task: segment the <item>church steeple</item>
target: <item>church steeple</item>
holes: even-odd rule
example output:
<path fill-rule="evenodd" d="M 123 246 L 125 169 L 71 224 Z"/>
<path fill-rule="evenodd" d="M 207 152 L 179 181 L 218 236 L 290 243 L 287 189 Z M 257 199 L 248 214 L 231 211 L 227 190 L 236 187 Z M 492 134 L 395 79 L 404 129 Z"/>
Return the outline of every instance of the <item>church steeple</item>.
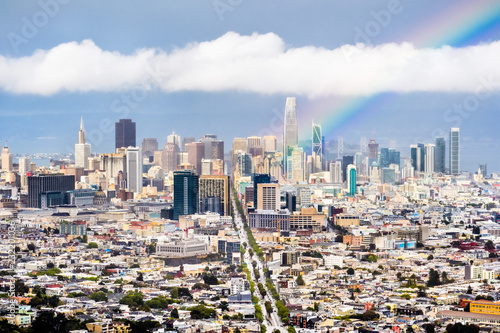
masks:
<path fill-rule="evenodd" d="M 79 144 L 83 144 L 86 143 L 85 135 L 85 131 L 83 123 L 83 116 L 81 119 L 81 124 L 79 132 Z"/>

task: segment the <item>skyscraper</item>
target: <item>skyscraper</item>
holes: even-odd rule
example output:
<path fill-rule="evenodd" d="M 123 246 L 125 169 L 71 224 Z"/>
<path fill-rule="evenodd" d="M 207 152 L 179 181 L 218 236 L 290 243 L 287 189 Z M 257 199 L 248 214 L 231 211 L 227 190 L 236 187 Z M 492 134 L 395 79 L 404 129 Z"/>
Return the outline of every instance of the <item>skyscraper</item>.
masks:
<path fill-rule="evenodd" d="M 7 144 L 3 149 L 2 156 L 1 161 L 2 159 L 2 170 L 7 171 L 12 171 L 13 165 L 13 157 L 11 153 L 9 151 L 9 147 L 8 149 Z"/>
<path fill-rule="evenodd" d="M 167 174 L 176 170 L 177 168 L 177 155 L 178 147 L 172 142 L 167 142 L 165 145 L 161 155 L 161 167 L 166 174 Z"/>
<path fill-rule="evenodd" d="M 218 213 L 225 216 L 230 215 L 230 191 L 229 176 L 221 175 L 203 175 L 199 177 L 199 211 L 202 213 L 209 211 Z"/>
<path fill-rule="evenodd" d="M 232 166 L 233 170 L 235 169 L 236 165 L 238 162 L 238 157 L 240 153 L 246 153 L 247 151 L 247 142 L 246 138 L 236 137 L 238 138 L 234 138 L 232 145 Z"/>
<path fill-rule="evenodd" d="M 433 144 L 425 144 L 424 147 L 425 154 L 424 161 L 424 172 L 427 173 L 434 173 L 434 169 L 435 161 L 434 162 L 435 154 L 435 145 Z"/>
<path fill-rule="evenodd" d="M 450 175 L 460 175 L 460 132 L 459 128 L 451 128 L 450 133 L 449 145 Z"/>
<path fill-rule="evenodd" d="M 368 145 L 369 162 L 370 166 L 374 160 L 378 160 L 378 151 L 379 145 L 374 139 L 370 139 L 370 141 Z"/>
<path fill-rule="evenodd" d="M 91 153 L 91 148 L 90 144 L 86 143 L 85 132 L 83 121 L 83 116 L 81 122 L 79 133 L 79 139 L 77 144 L 75 144 L 75 167 L 83 168 L 88 170 L 88 159 Z"/>
<path fill-rule="evenodd" d="M 322 130 L 321 125 L 315 124 L 313 121 L 312 126 L 312 152 L 316 153 L 319 157 L 323 155 L 323 149 Z"/>
<path fill-rule="evenodd" d="M 45 192 L 59 192 L 63 193 L 67 191 L 75 190 L 75 175 L 50 174 L 43 174 L 39 176 L 28 177 L 28 208 L 38 208 L 42 207 L 41 198 L 41 194 Z"/>
<path fill-rule="evenodd" d="M 174 220 L 178 220 L 180 215 L 189 215 L 198 212 L 199 176 L 192 171 L 176 171 L 174 174 Z"/>
<path fill-rule="evenodd" d="M 23 157 L 19 158 L 19 174 L 22 176 L 26 175 L 27 173 L 31 171 L 31 162 L 30 158 L 26 157 Z"/>
<path fill-rule="evenodd" d="M 205 144 L 201 142 L 194 142 L 186 144 L 188 154 L 188 158 L 189 164 L 194 165 L 195 169 L 198 174 L 201 174 L 201 162 L 205 157 Z"/>
<path fill-rule="evenodd" d="M 263 139 L 263 146 L 264 152 L 275 152 L 277 149 L 277 140 L 276 136 L 264 136 Z"/>
<path fill-rule="evenodd" d="M 158 142 L 156 138 L 144 138 L 142 144 L 142 148 L 143 156 L 145 156 L 149 158 L 151 163 L 151 157 L 153 157 L 155 151 L 158 151 Z"/>
<path fill-rule="evenodd" d="M 330 164 L 330 174 L 331 182 L 334 183 L 341 183 L 343 182 L 342 173 L 342 162 L 338 160 Z"/>
<path fill-rule="evenodd" d="M 186 145 L 190 143 L 194 142 L 197 140 L 193 137 L 184 137 L 182 140 L 182 151 L 187 152 L 187 147 Z"/>
<path fill-rule="evenodd" d="M 115 147 L 116 149 L 124 147 L 136 147 L 136 123 L 129 119 L 120 119 L 119 122 L 115 123 Z"/>
<path fill-rule="evenodd" d="M 437 173 L 444 173 L 445 171 L 445 151 L 446 153 L 445 144 L 445 139 L 442 137 L 438 138 L 436 138 L 435 143 L 435 161 L 434 171 Z"/>
<path fill-rule="evenodd" d="M 256 210 L 271 210 L 276 211 L 280 209 L 280 183 L 265 183 L 263 184 L 258 184 L 257 189 L 257 201 Z"/>
<path fill-rule="evenodd" d="M 288 169 L 287 165 L 288 161 L 287 157 L 291 155 L 291 148 L 298 145 L 298 125 L 297 121 L 296 98 L 294 97 L 288 97 L 286 100 L 284 121 L 284 125 L 283 146 L 284 167 L 285 173 Z"/>
<path fill-rule="evenodd" d="M 414 171 L 422 171 L 420 168 L 421 164 L 421 160 L 423 157 L 421 154 L 421 150 L 419 146 L 417 145 L 410 145 L 410 151 L 411 162 L 414 169 Z"/>
<path fill-rule="evenodd" d="M 242 177 L 246 177 L 251 176 L 252 170 L 252 159 L 251 155 L 246 153 L 247 152 L 242 152 L 238 155 L 238 159 L 237 161 L 239 170 Z"/>
<path fill-rule="evenodd" d="M 350 163 L 347 167 L 347 183 L 348 195 L 353 197 L 356 193 L 356 178 L 357 178 L 355 165 L 351 164 Z"/>
<path fill-rule="evenodd" d="M 267 184 L 271 182 L 271 179 L 269 174 L 253 174 L 252 179 L 253 177 L 254 192 L 254 196 L 253 201 L 254 207 L 258 207 L 258 196 L 257 198 L 258 192 L 258 185 L 261 184 Z"/>
<path fill-rule="evenodd" d="M 342 157 L 342 171 L 343 181 L 344 183 L 347 179 L 348 175 L 347 169 L 348 165 L 353 164 L 354 162 L 354 157 L 349 155 L 346 155 Z"/>
<path fill-rule="evenodd" d="M 176 132 L 174 131 L 169 135 L 167 137 L 167 143 L 173 143 L 175 146 L 175 151 L 177 152 L 181 150 L 181 145 L 180 136 L 174 133 Z"/>
<path fill-rule="evenodd" d="M 126 152 L 127 174 L 127 189 L 132 192 L 141 193 L 143 184 L 142 179 L 143 168 L 142 157 L 142 149 L 139 147 L 128 147 Z"/>

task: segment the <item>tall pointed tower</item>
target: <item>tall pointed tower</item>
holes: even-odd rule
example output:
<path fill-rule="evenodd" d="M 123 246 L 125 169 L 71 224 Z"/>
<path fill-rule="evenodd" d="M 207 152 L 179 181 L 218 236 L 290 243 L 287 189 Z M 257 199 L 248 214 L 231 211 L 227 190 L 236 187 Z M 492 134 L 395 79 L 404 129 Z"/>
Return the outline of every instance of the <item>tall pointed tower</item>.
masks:
<path fill-rule="evenodd" d="M 79 133 L 79 137 L 78 142 L 75 146 L 75 167 L 80 167 L 88 170 L 88 159 L 91 153 L 91 148 L 90 144 L 86 143 L 85 135 L 85 131 L 83 121 L 83 116 L 81 122 Z"/>

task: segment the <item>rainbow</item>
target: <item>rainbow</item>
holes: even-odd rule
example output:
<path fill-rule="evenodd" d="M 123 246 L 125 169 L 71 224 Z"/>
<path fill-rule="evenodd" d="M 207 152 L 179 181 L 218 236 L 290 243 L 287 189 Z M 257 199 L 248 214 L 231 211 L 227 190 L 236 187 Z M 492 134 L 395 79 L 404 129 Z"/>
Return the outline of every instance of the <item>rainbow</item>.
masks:
<path fill-rule="evenodd" d="M 400 40 L 408 40 L 420 47 L 438 48 L 446 45 L 454 47 L 461 47 L 497 40 L 500 29 L 500 4 L 498 0 L 479 1 L 461 0 L 432 14 L 421 28 L 401 36 Z M 351 126 L 355 125 L 357 119 L 378 110 L 389 103 L 397 95 L 389 93 L 381 93 L 369 96 L 353 97 L 340 97 L 317 102 L 311 100 L 306 112 L 299 112 L 299 124 L 309 124 L 312 119 L 321 122 L 323 134 L 326 140 L 334 139 Z M 302 131 L 309 136 L 310 127 L 305 126 Z"/>

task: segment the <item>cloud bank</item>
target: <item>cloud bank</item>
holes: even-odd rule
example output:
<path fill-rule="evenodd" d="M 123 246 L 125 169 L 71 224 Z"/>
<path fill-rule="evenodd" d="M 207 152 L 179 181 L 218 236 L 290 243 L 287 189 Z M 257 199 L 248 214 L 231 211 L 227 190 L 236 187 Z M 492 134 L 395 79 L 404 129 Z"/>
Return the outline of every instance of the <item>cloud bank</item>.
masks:
<path fill-rule="evenodd" d="M 301 95 L 314 98 L 335 95 L 353 96 L 373 94 L 383 92 L 455 92 L 478 93 L 479 85 L 491 92 L 500 92 L 500 41 L 461 48 L 442 47 L 435 49 L 424 48 L 419 49 L 408 43 L 371 46 L 362 44 L 346 45 L 332 50 L 310 46 L 294 48 L 287 46 L 280 37 L 273 33 L 244 36 L 230 31 L 216 40 L 190 44 L 167 53 L 158 49 L 139 49 L 129 55 L 103 50 L 90 40 L 61 44 L 49 50 L 38 50 L 28 57 L 11 58 L 0 55 L 0 89 L 11 94 L 28 94 L 48 96 L 63 92 L 122 91 L 132 89 L 158 89 L 166 92 L 187 91 L 219 92 L 226 91 L 240 91 L 267 94 L 280 94 Z"/>

